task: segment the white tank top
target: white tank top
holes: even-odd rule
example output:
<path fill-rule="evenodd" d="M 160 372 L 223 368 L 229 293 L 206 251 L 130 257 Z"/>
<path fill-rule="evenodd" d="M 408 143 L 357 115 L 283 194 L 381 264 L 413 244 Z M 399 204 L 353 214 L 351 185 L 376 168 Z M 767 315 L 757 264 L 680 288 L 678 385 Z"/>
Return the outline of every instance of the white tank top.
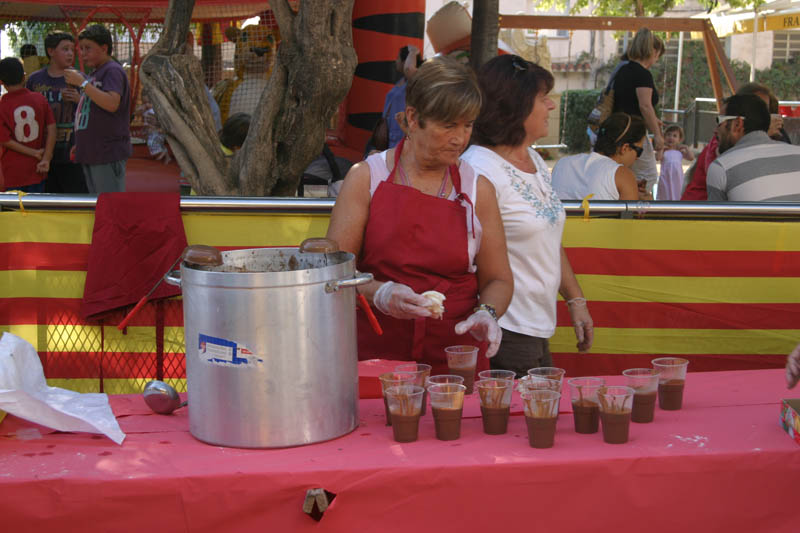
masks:
<path fill-rule="evenodd" d="M 473 209 L 477 209 L 477 200 L 476 196 L 477 176 L 472 167 L 462 159 L 459 163 L 459 172 L 461 179 L 461 192 L 471 200 L 472 207 L 464 200 L 459 201 L 466 209 L 466 225 L 468 240 L 469 272 L 476 272 L 476 267 L 474 263 L 475 255 L 479 252 L 482 233 L 482 227 L 476 213 L 473 219 Z M 371 155 L 366 160 L 370 170 L 370 197 L 372 197 L 379 184 L 387 179 L 391 171 L 387 166 L 386 159 L 388 150 L 380 153 Z M 447 199 L 455 201 L 456 195 L 454 187 Z M 474 218 L 475 229 L 473 238 L 472 223 Z"/>
<path fill-rule="evenodd" d="M 594 194 L 592 200 L 619 200 L 619 192 L 616 187 L 615 176 L 617 170 L 621 164 L 606 156 L 595 152 L 585 154 L 579 154 L 562 158 L 556 164 L 552 172 L 552 187 L 561 200 L 581 200 L 590 194 Z"/>

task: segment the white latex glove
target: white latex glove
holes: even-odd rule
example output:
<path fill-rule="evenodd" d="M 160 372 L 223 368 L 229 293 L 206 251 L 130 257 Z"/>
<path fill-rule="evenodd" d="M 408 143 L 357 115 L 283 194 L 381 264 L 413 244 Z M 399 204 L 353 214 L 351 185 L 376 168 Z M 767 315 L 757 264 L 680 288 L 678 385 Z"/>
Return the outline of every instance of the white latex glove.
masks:
<path fill-rule="evenodd" d="M 502 338 L 502 331 L 497 322 L 488 311 L 481 309 L 471 315 L 465 320 L 458 323 L 455 327 L 455 334 L 462 335 L 468 331 L 476 340 L 481 341 L 487 340 L 489 344 L 486 354 L 487 359 L 493 357 L 498 351 Z"/>
<path fill-rule="evenodd" d="M 588 352 L 592 346 L 594 333 L 593 326 L 593 321 L 587 307 L 585 298 L 575 298 L 568 301 L 568 308 L 573 325 L 577 340 L 577 347 L 580 352 Z"/>
<path fill-rule="evenodd" d="M 786 370 L 787 388 L 792 389 L 800 380 L 800 343 L 798 346 L 791 352 L 787 358 Z"/>
<path fill-rule="evenodd" d="M 429 300 L 421 295 L 414 292 L 411 288 L 406 285 L 389 281 L 380 286 L 373 296 L 373 303 L 378 310 L 387 315 L 400 319 L 409 319 L 431 317 L 431 312 L 426 306 L 430 304 Z"/>

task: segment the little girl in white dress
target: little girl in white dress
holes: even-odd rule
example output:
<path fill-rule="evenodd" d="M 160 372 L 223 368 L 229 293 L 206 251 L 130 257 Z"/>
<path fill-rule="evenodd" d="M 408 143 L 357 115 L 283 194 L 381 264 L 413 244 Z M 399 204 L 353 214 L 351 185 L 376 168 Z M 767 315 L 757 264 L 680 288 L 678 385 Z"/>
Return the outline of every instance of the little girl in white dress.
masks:
<path fill-rule="evenodd" d="M 681 144 L 684 139 L 684 133 L 681 127 L 673 124 L 667 127 L 664 134 L 664 150 L 660 160 L 661 164 L 660 176 L 657 191 L 657 200 L 680 200 L 682 192 L 684 173 L 683 175 L 682 163 L 683 159 L 690 161 L 694 160 L 694 155 L 687 145 Z"/>

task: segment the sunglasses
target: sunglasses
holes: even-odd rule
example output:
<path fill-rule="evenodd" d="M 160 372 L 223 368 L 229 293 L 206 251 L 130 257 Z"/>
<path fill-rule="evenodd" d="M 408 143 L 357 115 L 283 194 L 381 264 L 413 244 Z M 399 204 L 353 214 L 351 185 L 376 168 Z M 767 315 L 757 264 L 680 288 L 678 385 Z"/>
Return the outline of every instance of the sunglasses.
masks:
<path fill-rule="evenodd" d="M 518 56 L 514 55 L 513 54 L 511 63 L 514 68 L 516 74 L 516 71 L 527 71 L 528 69 L 527 64 L 526 66 L 526 61 Z"/>
<path fill-rule="evenodd" d="M 727 121 L 736 119 L 740 118 L 744 119 L 744 117 L 742 116 L 720 115 L 716 115 L 716 122 L 718 126 Z"/>
<path fill-rule="evenodd" d="M 631 143 L 629 143 L 629 147 L 635 151 L 637 156 L 637 159 L 640 158 L 644 150 L 644 148 Z"/>

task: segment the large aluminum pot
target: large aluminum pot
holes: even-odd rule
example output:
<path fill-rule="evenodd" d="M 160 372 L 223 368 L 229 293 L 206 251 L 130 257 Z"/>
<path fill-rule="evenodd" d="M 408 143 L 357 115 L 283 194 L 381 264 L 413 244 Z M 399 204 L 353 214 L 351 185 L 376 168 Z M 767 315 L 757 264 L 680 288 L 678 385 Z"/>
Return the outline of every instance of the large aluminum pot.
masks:
<path fill-rule="evenodd" d="M 295 248 L 273 248 L 222 252 L 224 264 L 218 267 L 205 267 L 183 263 L 180 270 L 168 274 L 166 282 L 182 286 L 190 431 L 198 440 L 217 445 L 248 448 L 297 446 L 331 439 L 352 431 L 358 424 L 358 391 L 355 286 L 372 280 L 371 274 L 355 274 L 354 255 L 346 252 L 320 253 L 301 253 Z"/>

